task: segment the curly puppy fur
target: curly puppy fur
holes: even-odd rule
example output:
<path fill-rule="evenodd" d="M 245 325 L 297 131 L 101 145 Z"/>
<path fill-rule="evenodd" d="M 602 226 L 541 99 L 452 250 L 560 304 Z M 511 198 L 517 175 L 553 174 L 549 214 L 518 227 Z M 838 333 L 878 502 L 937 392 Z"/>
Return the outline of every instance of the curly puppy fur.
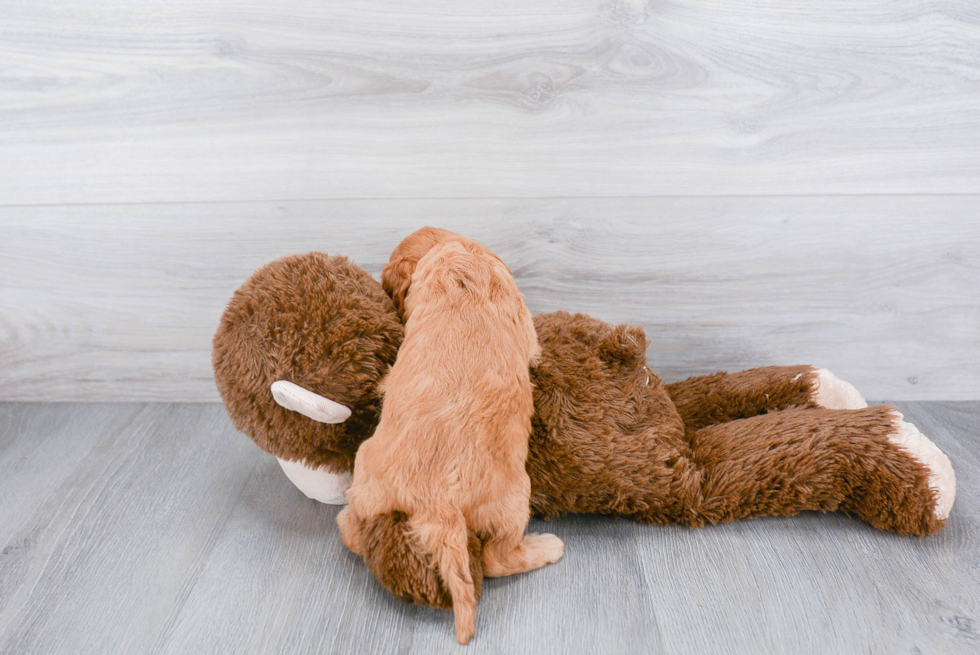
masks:
<path fill-rule="evenodd" d="M 395 361 L 405 331 L 389 297 L 369 274 L 343 257 L 330 257 L 320 251 L 280 258 L 258 269 L 235 293 L 224 312 L 213 340 L 212 362 L 217 386 L 234 425 L 264 450 L 282 459 L 303 461 L 312 468 L 323 467 L 335 473 L 352 471 L 357 447 L 375 431 L 382 403 L 376 386 Z M 276 404 L 270 392 L 271 383 L 286 379 L 354 410 L 352 416 L 342 424 L 322 424 Z"/>
<path fill-rule="evenodd" d="M 469 546 L 471 531 L 481 535 L 483 575 L 497 577 L 532 570 L 560 558 L 561 542 L 551 535 L 523 535 L 529 519 L 530 482 L 525 467 L 533 404 L 529 367 L 540 351 L 530 314 L 505 264 L 482 245 L 466 238 L 423 231 L 407 238 L 396 250 L 392 261 L 397 264 L 401 252 L 416 253 L 419 241 L 430 248 L 411 272 L 410 292 L 402 301 L 407 330 L 399 354 L 384 384 L 385 398 L 377 431 L 358 448 L 348 507 L 337 516 L 342 536 L 350 549 L 370 560 L 367 538 L 378 533 L 364 527 L 386 513 L 403 512 L 408 518 L 404 524 L 417 546 L 408 553 L 428 555 L 451 597 L 458 641 L 465 645 L 473 635 L 476 601 Z M 391 265 L 383 276 L 390 281 Z"/>

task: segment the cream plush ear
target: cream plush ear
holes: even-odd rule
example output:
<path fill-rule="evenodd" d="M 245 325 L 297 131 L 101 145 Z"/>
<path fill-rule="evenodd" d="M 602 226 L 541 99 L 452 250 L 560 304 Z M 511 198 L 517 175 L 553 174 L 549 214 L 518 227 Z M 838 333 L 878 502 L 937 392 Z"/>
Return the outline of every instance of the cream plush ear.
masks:
<path fill-rule="evenodd" d="M 280 380 L 271 384 L 271 391 L 276 403 L 283 407 L 297 412 L 319 422 L 332 424 L 341 423 L 348 419 L 352 413 L 350 409 L 291 382 Z"/>
<path fill-rule="evenodd" d="M 309 498 L 327 504 L 340 505 L 347 504 L 345 493 L 353 480 L 350 472 L 334 473 L 322 468 L 309 467 L 304 462 L 278 459 L 282 469 L 293 484 Z M 296 411 L 318 422 L 333 424 L 342 423 L 350 417 L 351 409 L 288 381 L 280 380 L 271 384 L 271 391 L 276 403 L 287 409 Z"/>

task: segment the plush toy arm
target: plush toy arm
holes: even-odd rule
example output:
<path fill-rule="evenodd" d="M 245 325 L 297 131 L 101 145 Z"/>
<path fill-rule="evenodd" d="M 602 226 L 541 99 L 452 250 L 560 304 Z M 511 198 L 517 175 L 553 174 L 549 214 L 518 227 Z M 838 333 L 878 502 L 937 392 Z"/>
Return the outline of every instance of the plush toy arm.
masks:
<path fill-rule="evenodd" d="M 691 378 L 665 386 L 689 430 L 702 428 L 724 422 L 751 417 L 796 406 L 819 407 L 834 409 L 857 409 L 868 405 L 854 387 L 836 377 L 829 371 L 808 366 L 769 366 L 732 373 L 719 373 Z"/>
<path fill-rule="evenodd" d="M 308 497 L 326 504 L 342 505 L 347 503 L 345 493 L 353 480 L 350 472 L 334 473 L 323 468 L 308 467 L 303 461 L 292 461 L 278 458 L 282 469 L 293 484 Z M 287 409 L 296 411 L 314 420 L 324 423 L 335 424 L 344 422 L 352 414 L 350 409 L 291 382 L 280 380 L 271 384 L 271 391 L 274 399 L 281 406 Z"/>
<path fill-rule="evenodd" d="M 271 392 L 276 402 L 282 407 L 295 411 L 319 422 L 332 424 L 341 423 L 347 420 L 351 414 L 350 409 L 291 382 L 283 380 L 278 380 L 271 385 Z"/>

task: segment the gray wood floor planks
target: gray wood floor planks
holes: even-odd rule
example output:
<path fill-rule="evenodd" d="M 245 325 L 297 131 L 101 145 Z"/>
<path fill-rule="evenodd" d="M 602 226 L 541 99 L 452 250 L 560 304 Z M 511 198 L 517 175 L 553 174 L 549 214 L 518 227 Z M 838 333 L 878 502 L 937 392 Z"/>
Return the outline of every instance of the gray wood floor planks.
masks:
<path fill-rule="evenodd" d="M 450 228 L 484 241 L 509 263 L 533 311 L 581 310 L 609 321 L 644 325 L 652 342 L 648 356 L 654 369 L 669 380 L 705 373 L 769 364 L 811 363 L 829 368 L 870 396 L 911 399 L 980 399 L 980 196 L 771 197 L 419 200 L 344 200 L 297 202 L 31 207 L 0 208 L 0 363 L 0 400 L 218 400 L 210 368 L 210 340 L 226 301 L 254 269 L 277 256 L 316 249 L 346 255 L 376 274 L 403 235 L 428 223 Z"/>
<path fill-rule="evenodd" d="M 629 0 L 477 0 L 449 5 L 438 0 L 345 2 L 208 0 L 153 5 L 78 0 L 66 11 L 61 6 L 10 2 L 0 5 L 4 74 L 0 111 L 0 204 L 25 204 L 434 197 L 976 193 L 980 187 L 980 60 L 980 7 L 972 0 L 882 3 L 876 0 L 823 0 L 811 3 Z"/>
<path fill-rule="evenodd" d="M 0 653 L 168 653 L 205 652 L 294 653 L 458 653 L 449 613 L 399 603 L 382 590 L 341 543 L 334 524 L 337 509 L 310 502 L 290 485 L 274 461 L 233 430 L 220 404 L 30 404 L 0 405 Z M 693 529 L 645 526 L 584 515 L 531 524 L 531 530 L 555 532 L 567 542 L 566 557 L 558 564 L 530 574 L 488 582 L 478 611 L 478 635 L 466 652 L 743 653 L 911 652 L 974 653 L 980 643 L 980 442 L 980 402 L 904 402 L 896 406 L 949 454 L 958 473 L 958 496 L 948 528 L 931 538 L 913 539 L 877 531 L 847 516 L 810 514 Z"/>
<path fill-rule="evenodd" d="M 78 440 L 98 436 L 97 446 L 81 457 L 68 446 L 57 456 L 75 463 L 74 470 L 57 488 L 44 490 L 43 503 L 7 543 L 18 547 L 3 553 L 4 595 L 0 623 L 4 652 L 146 652 L 155 635 L 145 627 L 162 624 L 180 601 L 185 581 L 202 565 L 255 463 L 258 454 L 239 438 L 215 406 L 94 406 L 67 406 L 80 416 Z M 4 405 L 4 413 L 16 416 L 15 425 L 31 425 L 23 416 L 39 409 L 30 405 Z M 114 419 L 113 414 L 126 413 L 126 420 L 113 420 L 108 431 L 83 420 L 93 414 Z M 22 440 L 44 440 L 44 433 L 19 432 Z M 51 406 L 48 416 L 65 411 L 59 406 Z"/>

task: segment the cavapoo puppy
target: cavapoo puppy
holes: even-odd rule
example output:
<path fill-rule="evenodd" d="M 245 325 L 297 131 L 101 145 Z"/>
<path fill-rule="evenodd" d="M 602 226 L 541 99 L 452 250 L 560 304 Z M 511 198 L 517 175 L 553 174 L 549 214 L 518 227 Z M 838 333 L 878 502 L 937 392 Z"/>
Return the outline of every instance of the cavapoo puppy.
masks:
<path fill-rule="evenodd" d="M 474 633 L 476 598 L 468 545 L 469 529 L 482 539 L 484 576 L 497 577 L 528 571 L 561 559 L 564 544 L 554 535 L 523 535 L 529 519 L 530 482 L 525 467 L 533 406 L 529 367 L 541 352 L 530 313 L 505 263 L 479 243 L 447 231 L 425 228 L 409 236 L 397 247 L 381 277 L 406 321 L 404 340 L 384 384 L 384 399 L 378 428 L 357 450 L 348 506 L 337 516 L 343 540 L 354 553 L 365 556 L 365 525 L 379 515 L 397 511 L 407 515 L 410 530 L 442 577 L 451 594 L 457 639 L 465 645 Z"/>

